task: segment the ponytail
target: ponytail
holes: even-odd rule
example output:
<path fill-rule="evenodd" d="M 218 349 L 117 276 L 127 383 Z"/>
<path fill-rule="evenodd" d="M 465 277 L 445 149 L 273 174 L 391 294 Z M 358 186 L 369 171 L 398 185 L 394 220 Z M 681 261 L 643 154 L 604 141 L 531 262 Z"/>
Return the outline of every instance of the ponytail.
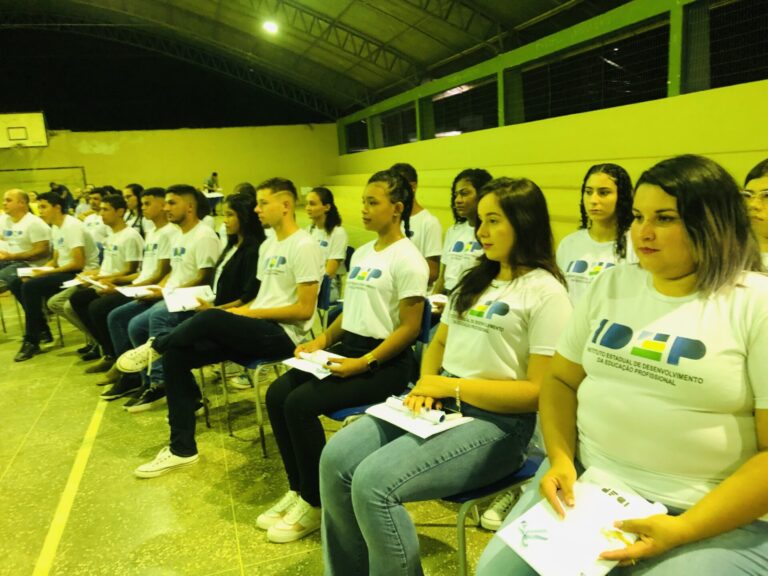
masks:
<path fill-rule="evenodd" d="M 401 202 L 403 205 L 403 210 L 401 216 L 401 221 L 404 227 L 406 237 L 410 238 L 413 234 L 410 228 L 410 218 L 413 207 L 414 199 L 414 194 L 413 189 L 407 179 L 395 170 L 389 169 L 390 170 L 379 171 L 369 178 L 368 184 L 377 183 L 382 183 L 386 185 L 388 189 L 388 197 L 392 203 Z"/>

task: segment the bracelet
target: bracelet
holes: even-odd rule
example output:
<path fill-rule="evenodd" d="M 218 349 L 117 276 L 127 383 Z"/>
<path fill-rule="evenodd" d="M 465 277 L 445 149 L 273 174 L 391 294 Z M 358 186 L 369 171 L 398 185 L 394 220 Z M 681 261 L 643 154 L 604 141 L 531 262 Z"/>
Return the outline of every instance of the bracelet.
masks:
<path fill-rule="evenodd" d="M 455 389 L 455 397 L 456 407 L 458 412 L 461 412 L 461 405 L 460 388 L 460 384 L 457 382 Z"/>

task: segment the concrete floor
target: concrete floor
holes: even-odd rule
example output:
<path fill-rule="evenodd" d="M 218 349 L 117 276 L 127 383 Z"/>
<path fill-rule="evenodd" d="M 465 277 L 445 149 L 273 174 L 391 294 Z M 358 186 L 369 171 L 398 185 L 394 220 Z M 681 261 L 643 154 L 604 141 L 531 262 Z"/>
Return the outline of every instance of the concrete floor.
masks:
<path fill-rule="evenodd" d="M 63 324 L 66 346 L 50 345 L 41 355 L 20 364 L 12 361 L 21 344 L 19 322 L 11 296 L 0 297 L 7 328 L 0 338 L 0 419 L 0 575 L 262 575 L 323 574 L 319 533 L 292 544 L 271 544 L 255 525 L 257 515 L 288 488 L 272 434 L 267 430 L 268 459 L 262 458 L 255 421 L 255 397 L 252 389 L 231 394 L 237 439 L 228 436 L 220 402 L 220 385 L 208 379 L 207 393 L 212 403 L 211 430 L 199 419 L 198 438 L 201 461 L 193 467 L 150 480 L 138 480 L 131 470 L 154 456 L 168 441 L 165 407 L 134 415 L 122 410 L 123 399 L 108 403 L 99 400 L 98 376 L 83 374 L 86 366 L 74 351 L 84 343 L 80 334 L 67 324 Z M 457 570 L 455 526 L 456 506 L 436 501 L 408 505 L 419 532 L 426 575 L 455 574 Z M 467 527 L 470 572 L 492 534 L 482 529 Z"/>

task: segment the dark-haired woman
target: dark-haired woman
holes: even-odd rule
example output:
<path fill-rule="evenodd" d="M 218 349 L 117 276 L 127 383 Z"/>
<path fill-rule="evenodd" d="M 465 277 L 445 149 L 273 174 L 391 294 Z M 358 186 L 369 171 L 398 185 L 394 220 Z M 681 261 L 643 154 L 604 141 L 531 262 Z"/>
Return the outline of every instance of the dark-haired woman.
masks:
<path fill-rule="evenodd" d="M 553 242 L 545 199 L 539 188 L 531 180 L 501 178 L 491 181 L 482 191 L 478 206 L 479 227 L 476 232 L 485 252 L 477 265 L 465 274 L 451 295 L 436 336 L 424 356 L 420 380 L 405 401 L 414 412 L 438 406 L 458 410 L 475 420 L 424 440 L 384 421 L 366 416 L 334 435 L 321 458 L 321 496 L 323 504 L 323 548 L 326 575 L 366 574 L 411 575 L 422 574 L 416 530 L 403 503 L 438 498 L 490 483 L 515 471 L 521 465 L 534 428 L 540 384 L 548 368 L 559 335 L 572 309 L 562 279 L 554 260 Z"/>
<path fill-rule="evenodd" d="M 344 262 L 348 243 L 348 236 L 341 224 L 341 218 L 332 193 L 328 188 L 318 187 L 308 193 L 306 199 L 306 212 L 312 223 L 307 230 L 318 243 L 325 258 L 325 273 L 331 280 L 331 293 L 330 302 L 336 302 L 340 296 L 341 284 L 341 275 L 345 274 Z"/>
<path fill-rule="evenodd" d="M 766 269 L 768 266 L 768 158 L 755 166 L 746 177 L 742 195 L 747 207 L 752 229 L 759 242 L 763 265 Z"/>
<path fill-rule="evenodd" d="M 413 363 L 411 345 L 419 334 L 429 273 L 428 265 L 418 250 L 401 231 L 401 221 L 407 230 L 414 195 L 410 184 L 396 172 L 389 170 L 373 174 L 363 193 L 362 217 L 365 228 L 378 234 L 376 239 L 360 247 L 353 256 L 347 283 L 343 313 L 317 338 L 296 348 L 296 353 L 328 349 L 344 357 L 330 365 L 331 376 L 320 380 L 305 372 L 291 370 L 272 384 L 267 393 L 267 406 L 270 420 L 288 478 L 289 490 L 279 501 L 258 517 L 257 526 L 266 530 L 269 541 L 282 543 L 296 540 L 319 529 L 321 516 L 318 473 L 320 456 L 326 438 L 318 416 L 348 407 L 381 402 L 391 395 L 401 393 L 407 386 Z"/>
<path fill-rule="evenodd" d="M 647 499 L 665 504 L 669 513 L 621 521 L 616 527 L 639 536 L 636 543 L 600 555 L 623 564 L 619 574 L 648 576 L 765 574 L 768 545 L 768 362 L 768 277 L 751 271 L 760 269 L 760 257 L 735 180 L 720 166 L 707 158 L 685 155 L 660 162 L 642 174 L 635 189 L 631 235 L 641 266 L 618 266 L 600 275 L 577 308 L 563 335 L 542 390 L 539 405 L 549 461 L 541 466 L 537 480 L 509 516 L 509 522 L 543 496 L 561 516 L 580 501 L 573 494 L 574 481 L 583 470 L 593 465 L 616 478 Z M 481 556 L 478 575 L 532 575 L 536 573 L 497 537 Z"/>
<path fill-rule="evenodd" d="M 482 248 L 475 235 L 475 231 L 477 220 L 477 205 L 479 197 L 479 191 L 493 178 L 485 169 L 465 169 L 454 178 L 451 189 L 451 208 L 454 218 L 455 224 L 446 231 L 441 258 L 440 274 L 433 288 L 433 294 L 449 294 L 455 287 L 464 272 L 476 264 L 483 253 Z"/>
<path fill-rule="evenodd" d="M 632 219 L 632 181 L 622 166 L 607 163 L 592 166 L 586 173 L 581 187 L 580 206 L 581 221 L 579 230 L 565 237 L 557 247 L 557 262 L 566 277 L 569 293 L 574 305 L 583 297 L 592 281 L 603 271 L 623 261 L 637 262 L 627 238 Z"/>

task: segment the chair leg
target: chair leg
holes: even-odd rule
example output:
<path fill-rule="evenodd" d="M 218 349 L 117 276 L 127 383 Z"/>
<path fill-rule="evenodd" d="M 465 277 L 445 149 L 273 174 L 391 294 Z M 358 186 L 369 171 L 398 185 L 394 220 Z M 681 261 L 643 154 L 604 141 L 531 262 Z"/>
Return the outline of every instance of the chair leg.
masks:
<path fill-rule="evenodd" d="M 65 346 L 65 342 L 64 340 L 60 316 L 56 313 L 56 319 L 60 340 L 60 344 L 63 348 Z"/>
<path fill-rule="evenodd" d="M 203 403 L 204 415 L 206 425 L 209 429 L 211 428 L 209 407 L 209 403 L 208 399 L 205 394 L 205 378 L 202 366 L 199 370 L 200 383 L 201 399 Z"/>
<path fill-rule="evenodd" d="M 266 446 L 264 427 L 264 420 L 263 409 L 261 405 L 261 385 L 260 387 L 262 367 L 260 366 L 256 369 L 253 380 L 256 398 L 256 405 L 257 423 L 259 431 L 260 441 L 263 457 L 264 458 L 268 457 Z"/>
<path fill-rule="evenodd" d="M 474 501 L 471 500 L 462 504 L 461 505 L 457 514 L 457 532 L 458 572 L 459 576 L 467 576 L 467 571 L 466 544 L 465 523 L 467 512 L 471 510 L 474 506 L 476 514 L 476 505 Z"/>
<path fill-rule="evenodd" d="M 224 400 L 226 415 L 227 426 L 228 430 L 230 436 L 234 436 L 232 426 L 230 407 L 228 392 L 227 379 L 226 369 L 225 365 L 225 361 L 221 361 L 221 376 L 222 388 Z"/>
<path fill-rule="evenodd" d="M 4 333 L 7 333 L 6 323 L 5 321 L 3 308 L 2 303 L 2 301 L 0 301 L 0 321 L 2 324 L 2 329 Z"/>

